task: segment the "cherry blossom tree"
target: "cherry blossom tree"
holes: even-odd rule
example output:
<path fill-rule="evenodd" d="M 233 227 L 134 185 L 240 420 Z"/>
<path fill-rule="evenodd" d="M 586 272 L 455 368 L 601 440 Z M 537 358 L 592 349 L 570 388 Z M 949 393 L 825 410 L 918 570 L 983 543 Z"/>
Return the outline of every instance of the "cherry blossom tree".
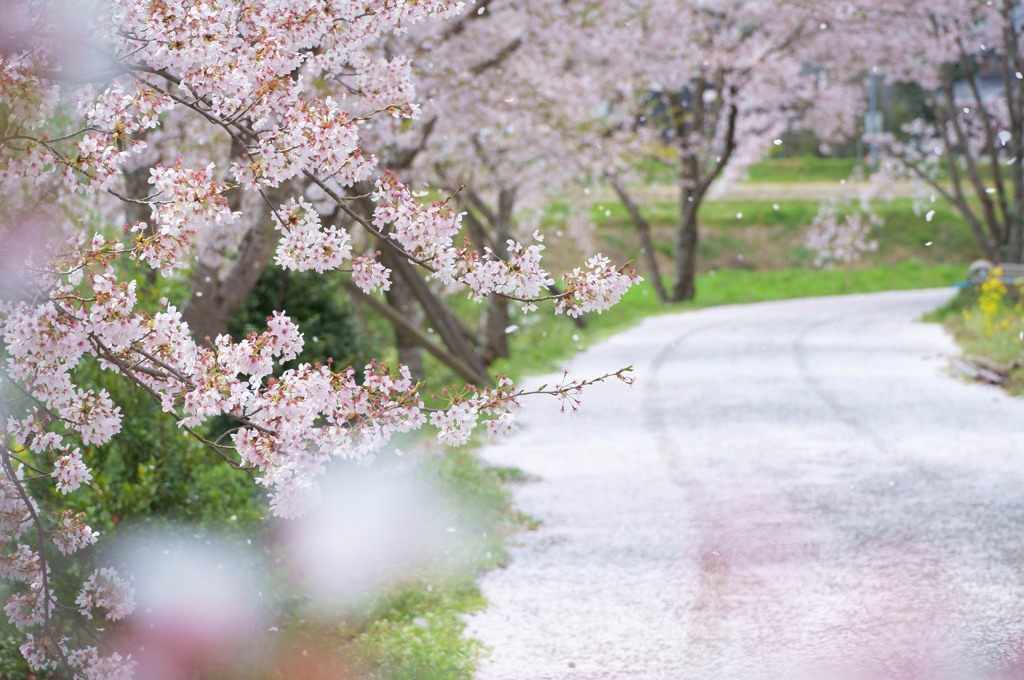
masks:
<path fill-rule="evenodd" d="M 1021 262 L 1024 257 L 1024 50 L 1020 38 L 1024 20 L 1024 7 L 1015 0 L 970 0 L 966 2 L 856 2 L 837 14 L 835 20 L 854 48 L 832 56 L 837 69 L 845 69 L 853 78 L 868 72 L 897 83 L 916 83 L 927 93 L 926 106 L 919 118 L 900 130 L 874 135 L 868 140 L 885 152 L 885 177 L 907 176 L 924 184 L 928 191 L 947 200 L 965 219 L 985 255 L 996 262 Z M 900 40 L 887 39 L 899 34 Z"/>
<path fill-rule="evenodd" d="M 514 3 L 487 0 L 453 24 L 423 24 L 393 39 L 392 49 L 415 55 L 418 89 L 423 99 L 424 126 L 374 125 L 368 142 L 391 167 L 400 167 L 402 178 L 412 184 L 442 188 L 464 210 L 464 218 L 481 255 L 508 260 L 513 240 L 533 241 L 539 219 L 549 202 L 578 186 L 586 170 L 575 141 L 551 119 L 577 91 L 578 77 L 563 65 L 579 31 L 579 10 L 574 4 L 542 0 Z M 508 356 L 507 331 L 510 321 L 508 300 L 493 296 L 488 304 L 478 345 L 483 363 Z M 423 305 L 435 329 L 440 325 L 429 305 Z M 557 293 L 556 281 L 548 289 Z"/>
<path fill-rule="evenodd" d="M 699 210 L 714 184 L 732 163 L 735 169 L 758 158 L 820 96 L 820 81 L 807 72 L 807 52 L 823 30 L 816 12 L 791 3 L 737 0 L 723 3 L 686 2 L 672 3 L 650 2 L 604 3 L 599 11 L 607 18 L 596 29 L 602 44 L 614 44 L 616 52 L 597 51 L 592 62 L 592 80 L 603 85 L 606 111 L 603 125 L 585 124 L 582 129 L 598 138 L 614 161 L 604 160 L 600 171 L 610 182 L 636 226 L 648 271 L 658 297 L 664 301 L 683 301 L 694 297 L 697 265 Z M 673 283 L 669 291 L 662 286 L 649 226 L 628 186 L 640 158 L 654 158 L 678 167 L 680 214 L 673 247 Z M 606 23 L 615 26 L 614 39 L 606 36 Z"/>
<path fill-rule="evenodd" d="M 129 649 L 111 649 L 99 631 L 133 616 L 132 576 L 116 565 L 86 566 L 98 537 L 86 517 L 68 510 L 49 517 L 42 512 L 44 495 L 65 497 L 91 482 L 105 444 L 117 435 L 127 417 L 106 390 L 79 383 L 77 369 L 89 363 L 142 389 L 186 433 L 266 487 L 273 515 L 298 517 L 316 500 L 317 480 L 333 458 L 366 459 L 395 435 L 431 423 L 444 443 L 463 444 L 479 423 L 493 434 L 511 428 L 514 408 L 526 393 L 502 378 L 494 387 L 453 391 L 446 410 L 427 411 L 407 368 L 370 363 L 361 382 L 352 368 L 304 363 L 283 371 L 279 365 L 302 357 L 304 341 L 298 322 L 277 311 L 264 329 L 245 338 L 197 334 L 187 319 L 204 324 L 203 297 L 218 297 L 214 309 L 236 306 L 235 279 L 269 253 L 281 267 L 298 271 L 343 272 L 368 296 L 390 287 L 393 272 L 373 255 L 379 248 L 442 285 L 464 287 L 476 300 L 498 295 L 531 309 L 551 299 L 557 312 L 573 316 L 610 307 L 635 279 L 598 255 L 564 278 L 562 293 L 550 295 L 539 243 L 509 242 L 503 257 L 461 242 L 463 216 L 448 197 L 429 204 L 360 144 L 368 122 L 391 116 L 415 126 L 420 114 L 409 60 L 379 51 L 380 41 L 422 22 L 454 17 L 467 8 L 450 0 L 220 0 L 152 2 L 116 0 L 83 8 L 83 4 L 13 0 L 4 4 L 0 52 L 0 180 L 4 188 L 0 234 L 3 434 L 0 448 L 0 573 L 13 590 L 4 611 L 25 637 L 21 651 L 34 670 L 90 678 L 130 678 L 135 664 Z M 164 281 L 168 292 L 190 287 L 185 308 L 172 294 L 151 305 L 146 288 Z M 226 416 L 236 425 L 218 440 L 205 436 L 208 421 Z M 590 381 L 573 381 L 545 391 L 569 400 Z"/>
<path fill-rule="evenodd" d="M 830 268 L 838 264 L 847 264 L 859 261 L 865 253 L 877 251 L 878 242 L 872 238 L 872 233 L 883 225 L 882 219 L 863 205 L 857 210 L 841 216 L 839 200 L 823 202 L 807 233 L 806 245 L 815 255 L 814 265 L 817 267 Z"/>

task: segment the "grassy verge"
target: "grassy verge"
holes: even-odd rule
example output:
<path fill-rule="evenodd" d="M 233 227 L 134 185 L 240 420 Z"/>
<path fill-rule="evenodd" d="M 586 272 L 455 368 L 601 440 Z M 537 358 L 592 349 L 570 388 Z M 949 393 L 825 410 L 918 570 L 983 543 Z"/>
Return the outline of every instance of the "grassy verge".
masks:
<path fill-rule="evenodd" d="M 694 302 L 666 306 L 659 304 L 649 284 L 642 284 L 631 289 L 619 305 L 600 315 L 589 317 L 587 327 L 581 330 L 563 318 L 536 314 L 520 318 L 510 341 L 514 363 L 495 365 L 495 370 L 515 377 L 557 370 L 559 362 L 594 343 L 654 315 L 728 304 L 740 304 L 814 296 L 838 295 L 948 286 L 965 277 L 965 267 L 952 265 L 926 265 L 916 262 L 905 262 L 900 264 L 849 270 L 814 270 L 795 268 L 773 271 L 722 270 L 699 277 L 697 284 L 698 296 Z"/>
<path fill-rule="evenodd" d="M 803 156 L 792 158 L 771 158 L 765 159 L 754 165 L 748 170 L 748 181 L 758 183 L 768 182 L 775 183 L 800 182 L 836 182 L 850 177 L 858 165 L 855 158 L 824 158 L 812 156 Z"/>
<path fill-rule="evenodd" d="M 457 501 L 459 517 L 451 517 L 456 524 L 472 526 L 475 538 L 454 548 L 455 555 L 445 555 L 459 566 L 427 568 L 408 574 L 386 594 L 375 596 L 354 607 L 342 621 L 299 610 L 284 628 L 273 649 L 267 650 L 275 660 L 275 669 L 248 668 L 223 677 L 280 680 L 287 678 L 358 678 L 362 680 L 471 680 L 478 658 L 487 652 L 479 642 L 464 636 L 464 615 L 481 610 L 486 604 L 475 581 L 481 572 L 506 564 L 505 538 L 513 531 L 534 526 L 534 521 L 512 509 L 510 484 L 524 481 L 524 474 L 515 469 L 486 466 L 468 450 L 453 450 L 423 459 L 420 471 L 434 483 L 443 496 Z"/>
<path fill-rule="evenodd" d="M 476 578 L 481 572 L 506 564 L 505 540 L 510 532 L 532 525 L 532 520 L 513 510 L 508 483 L 523 481 L 523 475 L 519 470 L 486 466 L 468 450 L 457 450 L 429 460 L 426 464 L 428 473 L 433 476 L 446 494 L 472 510 L 474 524 L 484 537 L 463 558 L 461 567 L 456 573 L 422 575 L 416 583 L 368 605 L 363 613 L 340 630 L 345 640 L 345 651 L 361 670 L 360 677 L 419 680 L 472 678 L 476 660 L 483 651 L 479 642 L 463 637 L 463 615 L 483 609 L 485 603 L 476 584 Z"/>
<path fill-rule="evenodd" d="M 809 266 L 815 257 L 806 247 L 808 229 L 820 209 L 820 201 L 804 199 L 761 200 L 755 199 L 722 199 L 704 203 L 699 214 L 701 233 L 699 261 L 705 270 L 740 264 L 762 270 Z M 910 197 L 887 200 L 874 201 L 871 209 L 884 220 L 884 225 L 873 230 L 871 237 L 878 242 L 878 252 L 870 256 L 872 264 L 893 264 L 911 258 L 934 264 L 953 261 L 967 261 L 981 256 L 981 251 L 962 216 L 942 202 L 921 210 Z M 596 235 L 600 248 L 617 259 L 639 261 L 637 237 L 625 211 L 620 204 L 610 202 L 594 206 L 592 216 L 598 226 Z M 642 207 L 651 224 L 656 248 L 662 263 L 667 264 L 671 255 L 679 207 L 674 202 L 651 202 Z M 857 208 L 853 202 L 839 207 L 839 216 L 845 216 Z"/>
<path fill-rule="evenodd" d="M 779 157 L 765 158 L 748 169 L 748 181 L 756 183 L 777 183 L 836 182 L 850 177 L 858 166 L 856 158 L 825 158 L 808 155 L 797 157 Z M 672 182 L 678 177 L 678 163 L 646 159 L 638 164 L 638 168 L 647 183 Z M 665 150 L 665 156 L 672 157 L 671 150 Z"/>
<path fill-rule="evenodd" d="M 929 321 L 940 323 L 949 331 L 962 349 L 965 356 L 982 357 L 1009 370 L 1003 388 L 1012 395 L 1024 395 L 1024 366 L 1014 366 L 1024 360 L 1024 307 L 1009 296 L 1005 288 L 986 284 L 982 289 L 967 288 L 948 304 L 925 317 Z"/>

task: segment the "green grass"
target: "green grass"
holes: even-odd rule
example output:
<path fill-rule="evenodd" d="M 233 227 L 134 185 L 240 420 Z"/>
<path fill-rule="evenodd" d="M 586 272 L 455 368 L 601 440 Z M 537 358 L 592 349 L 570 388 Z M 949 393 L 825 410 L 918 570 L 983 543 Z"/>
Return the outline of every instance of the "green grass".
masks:
<path fill-rule="evenodd" d="M 722 228 L 752 226 L 779 226 L 791 229 L 804 229 L 811 223 L 817 214 L 821 205 L 820 201 L 803 199 L 755 200 L 728 200 L 707 201 L 701 206 L 700 221 L 704 225 Z M 963 235 L 965 241 L 972 237 L 960 214 L 942 202 L 921 211 L 916 211 L 913 199 L 900 197 L 889 200 L 876 200 L 871 205 L 872 210 L 885 220 L 887 229 L 896 232 L 889 238 L 898 238 L 902 235 L 908 235 L 908 240 L 915 241 L 952 229 Z M 655 206 L 654 214 L 667 216 L 666 223 L 674 223 L 676 214 L 672 205 Z M 840 204 L 839 215 L 845 215 L 859 209 L 859 203 Z M 930 220 L 926 215 L 931 211 L 935 211 Z"/>
<path fill-rule="evenodd" d="M 702 277 L 698 282 L 698 299 L 691 305 L 696 308 L 728 304 L 749 303 L 809 297 L 880 292 L 892 290 L 906 290 L 949 286 L 965 277 L 965 267 L 957 265 L 924 265 L 918 262 L 910 261 L 904 263 L 861 269 L 815 270 L 800 268 L 761 272 L 742 271 L 723 271 Z"/>
<path fill-rule="evenodd" d="M 559 363 L 596 342 L 628 328 L 651 316 L 723 305 L 752 303 L 815 296 L 838 295 L 949 286 L 965 277 L 965 267 L 957 265 L 928 265 L 910 261 L 895 265 L 849 270 L 817 270 L 794 268 L 772 271 L 723 270 L 698 277 L 696 301 L 668 306 L 659 304 L 650 285 L 643 283 L 630 289 L 619 304 L 603 314 L 588 316 L 586 329 L 579 329 L 562 318 L 537 313 L 518 320 L 519 330 L 510 338 L 513 361 L 496 364 L 494 370 L 517 379 L 523 376 L 557 370 Z"/>
<path fill-rule="evenodd" d="M 806 231 L 820 210 L 821 201 L 806 199 L 724 199 L 704 202 L 698 218 L 702 233 L 699 259 L 701 266 L 711 268 L 721 258 L 743 253 L 749 265 L 762 269 L 807 265 L 814 259 L 804 248 Z M 890 264 L 912 257 L 931 263 L 970 261 L 983 255 L 963 216 L 942 201 L 920 207 L 908 196 L 889 200 L 875 200 L 870 208 L 885 221 L 872 235 L 879 245 L 878 255 L 872 256 L 874 262 Z M 638 260 L 635 231 L 625 209 L 617 202 L 608 201 L 592 206 L 591 216 L 598 226 L 597 233 L 601 248 L 624 259 Z M 645 204 L 642 208 L 654 231 L 656 249 L 666 258 L 671 257 L 673 233 L 678 220 L 678 206 L 675 202 L 658 201 Z M 859 203 L 851 202 L 839 206 L 840 217 L 859 209 Z M 554 207 L 547 217 L 554 223 L 564 216 L 565 206 Z"/>
<path fill-rule="evenodd" d="M 755 199 L 723 199 L 705 202 L 701 207 L 698 220 L 702 226 L 721 228 L 760 226 L 779 227 L 794 230 L 804 229 L 813 221 L 819 210 L 822 201 L 806 199 L 759 200 Z M 891 200 L 879 200 L 872 203 L 872 210 L 885 219 L 887 230 L 894 232 L 890 238 L 897 242 L 931 240 L 948 232 L 956 234 L 959 244 L 970 246 L 973 238 L 959 213 L 944 203 L 938 203 L 921 212 L 916 211 L 912 198 L 896 198 Z M 654 227 L 672 227 L 678 220 L 678 205 L 674 202 L 656 202 L 643 206 L 643 212 Z M 624 208 L 618 203 L 593 206 L 592 217 L 604 227 L 617 226 L 628 227 L 630 223 Z M 857 205 L 840 206 L 840 216 L 857 209 Z M 927 213 L 933 210 L 934 214 L 928 220 Z"/>
<path fill-rule="evenodd" d="M 646 184 L 671 184 L 677 182 L 679 175 L 679 163 L 666 160 L 677 156 L 673 149 L 662 149 L 662 159 L 649 157 L 641 159 L 636 166 Z"/>
<path fill-rule="evenodd" d="M 885 226 L 876 233 L 881 248 L 902 246 L 917 247 L 929 242 L 938 251 L 947 253 L 946 258 L 968 260 L 980 256 L 979 246 L 961 214 L 941 201 L 927 208 L 923 216 L 914 212 L 912 198 L 900 198 L 889 201 L 876 202 L 872 207 L 885 221 Z"/>
<path fill-rule="evenodd" d="M 942 324 L 953 336 L 965 355 L 985 357 L 997 363 L 1008 366 L 1024 360 L 1024 343 L 1020 334 L 1024 331 L 1024 320 L 1020 309 L 1015 307 L 1011 300 L 1004 298 L 995 317 L 987 321 L 979 305 L 979 291 L 975 288 L 967 288 L 945 306 L 926 316 L 925 320 Z M 1010 393 L 1016 395 L 1024 395 L 1024 366 L 1017 366 L 1011 370 L 1003 387 Z"/>
<path fill-rule="evenodd" d="M 425 466 L 447 497 L 456 498 L 481 536 L 460 559 L 461 567 L 456 573 L 424 574 L 407 587 L 369 604 L 359 617 L 347 623 L 339 632 L 344 641 L 344 654 L 353 660 L 360 671 L 359 677 L 392 680 L 452 680 L 472 678 L 476 660 L 485 650 L 479 642 L 462 636 L 465 625 L 462 615 L 481 610 L 486 604 L 475 582 L 477 574 L 506 563 L 507 557 L 504 540 L 509 533 L 533 521 L 513 511 L 508 484 L 526 480 L 521 470 L 486 466 L 468 450 L 455 450 L 428 461 Z"/>
<path fill-rule="evenodd" d="M 782 226 L 794 229 L 806 227 L 817 213 L 820 202 L 804 200 L 773 201 L 738 199 L 705 201 L 700 210 L 699 221 L 704 226 L 724 227 L 757 225 L 770 226 Z M 675 226 L 679 216 L 678 202 L 649 202 L 642 207 L 642 211 L 653 227 Z M 592 206 L 591 218 L 603 226 L 619 226 L 632 228 L 625 208 L 617 201 Z"/>
<path fill-rule="evenodd" d="M 851 178 L 858 170 L 871 174 L 856 158 L 828 157 L 805 155 L 793 157 L 772 157 L 764 158 L 748 168 L 746 181 L 757 184 L 832 183 Z M 674 151 L 664 150 L 665 159 L 645 158 L 638 162 L 636 167 L 645 183 L 652 184 L 674 183 L 678 181 L 679 165 L 666 159 L 674 157 Z M 993 173 L 988 163 L 982 161 L 977 169 L 985 186 L 993 185 Z M 937 179 L 942 182 L 949 182 L 949 174 L 947 167 L 944 163 L 938 168 Z M 971 182 L 964 172 L 962 178 L 966 187 Z M 1003 167 L 1003 176 L 1009 184 L 1009 172 Z"/>
<path fill-rule="evenodd" d="M 779 157 L 767 158 L 752 166 L 748 172 L 749 182 L 760 183 L 836 182 L 850 177 L 858 166 L 856 158 L 825 158 L 807 155 L 799 157 Z M 640 160 L 637 167 L 646 183 L 674 183 L 678 178 L 678 164 L 652 158 Z M 665 152 L 666 157 L 671 157 L 671 150 Z"/>
<path fill-rule="evenodd" d="M 349 651 L 361 678 L 389 680 L 440 680 L 472 678 L 476 659 L 483 650 L 479 642 L 461 637 L 464 626 L 461 614 L 482 609 L 486 605 L 474 584 L 468 583 L 462 586 L 438 588 L 436 593 L 423 589 L 402 591 L 378 604 L 365 618 L 372 623 L 351 642 Z"/>
<path fill-rule="evenodd" d="M 357 604 L 342 620 L 299 608 L 282 627 L 271 648 L 264 650 L 275 662 L 273 668 L 251 665 L 218 670 L 207 677 L 237 679 L 282 680 L 300 677 L 334 677 L 373 680 L 472 680 L 477 660 L 487 651 L 479 641 L 464 636 L 464 616 L 487 606 L 475 581 L 480 572 L 504 565 L 508 558 L 505 545 L 507 535 L 524 527 L 536 527 L 536 521 L 513 510 L 509 485 L 529 480 L 518 469 L 486 466 L 469 450 L 459 449 L 423 459 L 420 470 L 443 496 L 456 502 L 454 523 L 472 528 L 473 539 L 452 549 L 456 553 L 445 558 L 458 566 L 424 568 L 408 574 L 388 592 Z"/>
<path fill-rule="evenodd" d="M 754 199 L 725 199 L 705 202 L 699 216 L 701 232 L 699 264 L 703 269 L 742 265 L 762 270 L 811 265 L 815 256 L 806 249 L 806 232 L 820 209 L 820 201 L 803 199 L 758 200 Z M 890 201 L 875 201 L 871 209 L 884 219 L 884 225 L 874 230 L 872 237 L 878 242 L 879 252 L 869 256 L 869 261 L 876 264 L 894 264 L 909 258 L 935 264 L 946 262 L 967 262 L 982 256 L 982 252 L 962 216 L 941 201 L 921 209 L 911 198 L 897 198 Z M 597 233 L 601 247 L 617 259 L 639 261 L 636 235 L 627 215 L 621 205 L 609 203 L 593 206 L 593 216 L 598 225 Z M 656 248 L 666 263 L 670 257 L 678 211 L 675 203 L 655 202 L 644 205 L 644 212 L 652 225 Z M 839 206 L 841 215 L 860 209 L 856 202 Z M 743 254 L 742 263 L 735 258 Z"/>
<path fill-rule="evenodd" d="M 853 158 L 824 158 L 811 156 L 792 158 L 767 158 L 750 167 L 748 174 L 749 182 L 758 183 L 834 182 L 848 178 L 852 175 L 857 166 L 857 160 Z"/>
<path fill-rule="evenodd" d="M 699 222 L 703 225 L 721 228 L 759 226 L 777 226 L 795 230 L 806 228 L 811 222 L 819 210 L 820 202 L 805 200 L 781 200 L 775 201 L 753 200 L 735 200 L 719 200 L 706 202 L 700 207 Z"/>

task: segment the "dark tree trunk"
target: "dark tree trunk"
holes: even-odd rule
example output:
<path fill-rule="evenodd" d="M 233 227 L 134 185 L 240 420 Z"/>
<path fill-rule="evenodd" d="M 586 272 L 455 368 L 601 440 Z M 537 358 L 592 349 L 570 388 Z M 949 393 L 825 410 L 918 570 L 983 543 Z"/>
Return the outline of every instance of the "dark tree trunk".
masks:
<path fill-rule="evenodd" d="M 946 109 L 949 113 L 949 121 L 955 141 L 954 153 L 958 152 L 963 160 L 968 182 L 973 189 L 981 206 L 982 221 L 987 231 L 987 236 L 992 242 L 997 251 L 1002 251 L 1006 242 L 1005 224 L 998 218 L 997 205 L 988 191 L 987 184 L 978 166 L 978 160 L 969 152 L 970 144 L 967 132 L 960 121 L 959 112 L 961 104 L 956 100 L 954 89 L 954 72 L 951 67 L 944 70 L 942 86 L 946 101 Z M 967 80 L 973 83 L 973 74 L 967 73 Z M 963 194 L 959 184 L 955 182 L 958 193 Z M 983 108 L 979 112 L 983 117 L 985 113 Z M 1005 253 L 999 252 L 1000 257 Z"/>
<path fill-rule="evenodd" d="M 421 381 L 425 375 L 420 336 L 412 330 L 421 326 L 423 315 L 412 290 L 401 276 L 392 276 L 390 289 L 385 293 L 387 305 L 397 313 L 398 318 L 405 320 L 405 324 L 395 323 L 392 317 L 387 317 L 392 323 L 399 362 L 407 366 L 414 380 Z"/>
<path fill-rule="evenodd" d="M 670 302 L 682 302 L 694 299 L 696 292 L 697 255 L 699 240 L 697 219 L 700 203 L 703 196 L 699 186 L 699 171 L 698 160 L 691 153 L 682 158 L 680 205 L 680 215 L 677 230 L 674 258 L 674 280 Z"/>
<path fill-rule="evenodd" d="M 464 330 L 449 309 L 441 302 L 424 281 L 422 271 L 395 251 L 392 243 L 385 237 L 380 241 L 379 261 L 391 270 L 391 288 L 385 296 L 392 313 L 381 313 L 391 324 L 395 333 L 400 362 L 407 365 L 415 378 L 420 379 L 424 376 L 422 349 L 434 350 L 424 344 L 424 338 L 430 338 L 421 331 L 422 323 L 429 322 L 447 349 L 447 355 L 442 361 L 470 382 L 480 385 L 489 383 L 485 367 L 467 339 Z M 368 197 L 370 190 L 368 186 L 358 185 L 353 189 L 360 194 L 355 203 L 368 220 L 373 213 L 374 207 Z M 380 314 L 382 309 L 371 304 Z"/>
<path fill-rule="evenodd" d="M 271 207 L 284 203 L 294 190 L 294 184 L 289 182 L 265 191 L 266 199 L 242 217 L 247 221 L 247 230 L 233 258 L 225 264 L 215 267 L 201 260 L 196 265 L 193 273 L 190 298 L 182 308 L 182 318 L 189 326 L 192 337 L 199 342 L 226 332 L 229 322 L 256 284 L 266 267 L 277 243 Z M 227 194 L 231 210 L 240 210 L 241 190 L 237 188 Z M 231 158 L 242 159 L 246 149 L 234 139 L 231 150 Z"/>
<path fill-rule="evenodd" d="M 675 258 L 675 279 L 672 291 L 671 302 L 677 302 L 688 301 L 694 299 L 696 292 L 697 255 L 699 243 L 699 238 L 697 220 L 697 200 L 691 203 L 684 202 L 678 227 Z"/>
<path fill-rule="evenodd" d="M 509 357 L 508 335 L 507 330 L 509 326 L 509 301 L 501 296 L 494 295 L 489 298 L 484 330 L 485 346 L 483 360 L 488 366 L 498 359 Z M 508 258 L 507 241 L 511 237 L 512 226 L 512 217 L 515 199 L 515 189 L 503 189 L 499 192 L 498 207 L 494 225 L 494 236 L 495 256 L 504 259 Z"/>
<path fill-rule="evenodd" d="M 718 73 L 711 84 L 717 92 L 711 111 L 706 110 L 705 91 L 709 84 L 702 78 L 696 82 L 693 100 L 694 112 L 688 115 L 678 104 L 676 113 L 677 135 L 681 150 L 680 193 L 680 213 L 674 257 L 675 277 L 670 302 L 690 301 L 695 298 L 699 239 L 698 230 L 698 217 L 700 206 L 711 185 L 722 173 L 735 151 L 738 109 L 733 99 L 737 93 L 733 87 L 726 86 L 723 73 Z M 690 146 L 689 135 L 693 130 L 714 136 L 714 128 L 724 123 L 723 146 L 713 162 L 704 159 Z M 713 126 L 710 133 L 706 132 L 707 125 Z M 726 112 L 723 123 L 722 110 Z M 706 118 L 710 112 L 710 121 Z"/>
<path fill-rule="evenodd" d="M 247 230 L 234 257 L 226 266 L 214 267 L 202 261 L 197 263 L 193 277 L 191 294 L 182 311 L 183 320 L 187 322 L 194 340 L 202 341 L 208 338 L 212 339 L 225 332 L 231 319 L 262 275 L 276 246 L 277 238 L 270 207 L 266 202 L 261 202 L 256 208 L 248 212 L 245 217 L 249 222 Z M 266 190 L 267 200 L 275 206 L 283 203 L 292 192 L 291 184 L 284 184 L 277 188 Z"/>
<path fill-rule="evenodd" d="M 152 188 L 148 181 L 150 177 L 150 167 L 142 166 L 124 172 L 126 196 L 137 201 L 141 201 L 148 196 Z M 154 224 L 152 218 L 152 210 L 150 205 L 140 202 L 125 202 L 125 218 L 127 226 L 131 227 L 141 222 L 147 223 L 146 233 L 151 236 L 154 232 Z M 152 285 L 156 283 L 158 271 L 152 268 L 147 268 L 145 276 L 148 283 Z"/>
<path fill-rule="evenodd" d="M 421 329 L 404 316 L 393 306 L 361 291 L 352 280 L 346 280 L 344 285 L 354 299 L 377 312 L 392 324 L 395 329 L 401 328 L 408 337 L 417 339 L 417 345 L 427 351 L 461 377 L 469 382 L 476 382 L 479 378 L 473 370 L 432 339 Z"/>
<path fill-rule="evenodd" d="M 485 323 L 485 346 L 483 360 L 489 367 L 497 359 L 509 357 L 508 332 L 510 320 L 508 301 L 498 296 L 492 296 L 488 301 Z"/>
<path fill-rule="evenodd" d="M 400 278 L 414 297 L 440 338 L 448 349 L 458 360 L 471 368 L 475 376 L 474 383 L 480 385 L 488 384 L 490 380 L 484 363 L 467 340 L 463 329 L 454 315 L 438 298 L 424 281 L 421 271 L 403 257 L 397 254 L 386 244 L 382 244 L 381 253 L 381 261 L 398 275 L 392 277 L 393 282 Z"/>

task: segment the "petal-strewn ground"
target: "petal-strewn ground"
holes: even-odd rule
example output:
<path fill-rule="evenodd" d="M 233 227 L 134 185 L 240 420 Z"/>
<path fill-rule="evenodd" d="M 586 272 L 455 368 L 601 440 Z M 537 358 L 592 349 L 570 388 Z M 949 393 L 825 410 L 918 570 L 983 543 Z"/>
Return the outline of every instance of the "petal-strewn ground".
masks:
<path fill-rule="evenodd" d="M 509 568 L 490 573 L 482 583 L 491 607 L 470 620 L 470 632 L 494 648 L 478 675 L 483 680 L 532 680 L 574 678 L 653 678 L 707 680 L 809 678 L 979 678 L 1020 671 L 1024 639 L 1024 400 L 1014 400 L 994 388 L 964 383 L 947 371 L 947 357 L 958 351 L 940 327 L 916 320 L 953 296 L 949 289 L 805 300 L 716 309 L 655 318 L 577 357 L 570 370 L 581 377 L 632 363 L 638 368 L 636 386 L 606 385 L 586 392 L 581 412 L 565 416 L 546 403 L 530 403 L 519 434 L 484 451 L 491 462 L 516 465 L 543 478 L 516 491 L 519 507 L 543 521 L 541 529 L 518 536 Z"/>

